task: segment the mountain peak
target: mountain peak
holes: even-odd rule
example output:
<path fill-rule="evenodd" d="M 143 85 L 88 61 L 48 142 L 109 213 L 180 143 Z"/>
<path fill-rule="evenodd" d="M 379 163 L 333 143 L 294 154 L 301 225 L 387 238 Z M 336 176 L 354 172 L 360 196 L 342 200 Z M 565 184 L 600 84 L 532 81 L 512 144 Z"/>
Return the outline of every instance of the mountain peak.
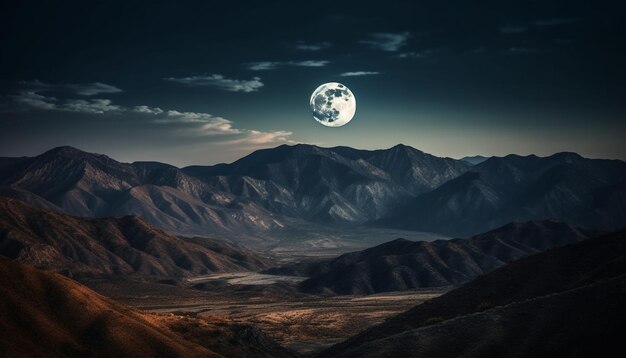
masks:
<path fill-rule="evenodd" d="M 44 155 L 48 154 L 61 155 L 73 155 L 87 153 L 77 148 L 70 146 L 60 146 L 49 150 L 42 154 L 44 154 Z"/>
<path fill-rule="evenodd" d="M 423 152 L 419 150 L 410 146 L 400 143 L 390 148 L 390 150 L 397 151 L 402 151 L 417 152 L 421 153 Z"/>

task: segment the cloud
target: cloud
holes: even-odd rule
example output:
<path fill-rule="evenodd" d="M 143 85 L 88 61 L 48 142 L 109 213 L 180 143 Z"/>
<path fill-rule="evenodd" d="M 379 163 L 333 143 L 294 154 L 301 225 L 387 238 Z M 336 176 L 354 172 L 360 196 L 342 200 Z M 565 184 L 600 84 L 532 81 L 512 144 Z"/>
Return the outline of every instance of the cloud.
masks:
<path fill-rule="evenodd" d="M 236 145 L 248 148 L 256 148 L 266 145 L 284 143 L 295 143 L 289 138 L 293 132 L 285 131 L 264 131 L 235 128 L 233 122 L 227 119 L 206 113 L 198 112 L 182 112 L 174 110 L 167 110 L 154 122 L 164 124 L 172 124 L 181 126 L 180 131 L 184 136 L 201 137 L 211 137 L 213 142 L 220 144 Z"/>
<path fill-rule="evenodd" d="M 46 110 L 51 110 L 84 113 L 89 113 L 100 114 L 105 112 L 118 111 L 124 110 L 123 108 L 117 105 L 113 105 L 111 101 L 107 99 L 91 99 L 87 100 L 81 99 L 69 99 L 61 101 L 54 97 L 49 97 L 41 95 L 33 91 L 26 91 L 13 96 L 12 97 L 17 104 L 25 109 Z"/>
<path fill-rule="evenodd" d="M 331 61 L 323 60 L 307 60 L 303 61 L 268 61 L 252 62 L 247 64 L 247 69 L 257 71 L 270 70 L 274 70 L 279 67 L 286 66 L 309 67 L 323 67 L 329 64 Z"/>
<path fill-rule="evenodd" d="M 322 42 L 314 43 L 307 43 L 303 41 L 298 41 L 295 46 L 296 49 L 303 51 L 319 51 L 327 48 L 331 46 L 331 43 L 326 41 Z"/>
<path fill-rule="evenodd" d="M 122 107 L 112 104 L 111 100 L 107 99 L 91 99 L 89 100 L 77 99 L 67 101 L 57 108 L 60 110 L 73 112 L 86 113 L 92 113 L 99 114 L 107 112 L 116 111 L 122 110 Z"/>
<path fill-rule="evenodd" d="M 57 84 L 51 84 L 39 81 L 38 79 L 33 81 L 19 81 L 18 84 L 26 90 L 24 91 L 41 92 L 49 92 L 53 91 L 70 92 L 83 96 L 91 96 L 99 94 L 112 93 L 117 93 L 124 92 L 119 88 L 105 83 L 97 82 L 82 84 L 63 83 Z"/>
<path fill-rule="evenodd" d="M 162 114 L 164 111 L 160 108 L 156 107 L 152 107 L 144 105 L 140 106 L 134 106 L 133 111 L 137 113 L 142 113 L 156 115 Z"/>
<path fill-rule="evenodd" d="M 157 120 L 157 122 L 166 123 L 172 123 L 174 122 L 198 125 L 195 127 L 201 131 L 199 133 L 206 135 L 233 134 L 239 134 L 240 130 L 232 127 L 233 122 L 229 121 L 229 120 L 206 113 L 190 112 L 180 112 L 176 110 L 169 110 L 165 113 L 165 117 Z"/>
<path fill-rule="evenodd" d="M 515 26 L 509 25 L 507 26 L 503 26 L 499 28 L 499 31 L 504 34 L 520 34 L 524 33 L 528 30 L 527 27 L 523 26 Z"/>
<path fill-rule="evenodd" d="M 343 77 L 361 76 L 374 75 L 378 75 L 379 73 L 380 72 L 372 71 L 355 71 L 351 72 L 345 72 L 339 75 Z"/>
<path fill-rule="evenodd" d="M 213 87 L 232 92 L 256 92 L 264 85 L 259 77 L 254 77 L 250 80 L 245 80 L 229 79 L 219 74 L 213 74 L 209 75 L 203 75 L 177 78 L 173 77 L 165 78 L 165 80 L 182 84 L 195 87 Z"/>
<path fill-rule="evenodd" d="M 279 131 L 265 132 L 254 130 L 246 130 L 243 137 L 225 142 L 222 144 L 231 145 L 235 145 L 254 148 L 282 143 L 287 143 L 291 144 L 296 143 L 290 139 L 292 132 L 286 131 Z"/>
<path fill-rule="evenodd" d="M 397 57 L 400 58 L 426 58 L 433 54 L 436 51 L 432 50 L 422 50 L 424 51 L 414 52 L 403 52 L 398 54 Z"/>
<path fill-rule="evenodd" d="M 77 94 L 85 96 L 90 96 L 99 94 L 110 93 L 117 93 L 122 92 L 122 90 L 114 86 L 99 82 L 93 82 L 95 83 L 83 84 L 68 84 L 67 87 L 73 90 Z"/>
<path fill-rule="evenodd" d="M 369 39 L 364 40 L 360 40 L 359 43 L 368 45 L 373 48 L 378 50 L 390 52 L 394 52 L 405 46 L 410 36 L 410 32 L 404 32 L 400 33 L 372 33 Z"/>
<path fill-rule="evenodd" d="M 21 93 L 18 95 L 12 96 L 15 102 L 23 106 L 37 109 L 48 110 L 52 110 L 56 109 L 56 105 L 54 102 L 58 100 L 53 97 L 48 97 L 40 95 L 35 92 L 31 91 L 26 91 Z"/>
<path fill-rule="evenodd" d="M 537 20 L 534 24 L 537 26 L 555 26 L 574 23 L 580 21 L 580 19 L 576 18 L 553 18 L 549 19 L 543 19 Z"/>
<path fill-rule="evenodd" d="M 45 89 L 23 91 L 9 97 L 20 109 L 31 110 L 81 113 L 87 115 L 98 115 L 108 112 L 112 112 L 124 115 L 134 115 L 133 119 L 142 118 L 155 125 L 172 126 L 172 132 L 197 141 L 205 139 L 215 144 L 234 144 L 246 149 L 253 149 L 276 144 L 294 143 L 290 138 L 293 132 L 285 131 L 265 131 L 237 128 L 234 122 L 224 118 L 207 113 L 172 110 L 164 110 L 158 107 L 143 105 L 128 107 L 114 104 L 110 99 L 89 99 L 75 98 L 61 99 L 37 93 Z"/>

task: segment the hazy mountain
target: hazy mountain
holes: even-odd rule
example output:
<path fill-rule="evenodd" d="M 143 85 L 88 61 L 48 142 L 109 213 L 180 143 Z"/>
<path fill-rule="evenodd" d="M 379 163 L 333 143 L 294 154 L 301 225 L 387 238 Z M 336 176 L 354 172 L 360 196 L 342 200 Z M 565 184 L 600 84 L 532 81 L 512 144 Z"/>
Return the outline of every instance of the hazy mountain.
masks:
<path fill-rule="evenodd" d="M 619 357 L 626 347 L 621 335 L 621 327 L 626 317 L 626 307 L 623 303 L 626 298 L 626 230 L 615 233 L 559 248 L 518 260 L 446 294 L 420 305 L 323 352 L 320 357 L 434 356 L 439 357 L 518 357 L 525 356 L 542 357 L 565 356 L 588 357 L 598 356 Z"/>
<path fill-rule="evenodd" d="M 165 233 L 135 216 L 128 216 L 120 218 L 86 219 L 53 212 L 49 212 L 31 207 L 17 200 L 0 197 L 0 254 L 34 266 L 54 270 L 69 275 L 104 275 L 137 274 L 172 278 L 217 272 L 259 270 L 268 267 L 268 261 L 244 249 L 223 241 L 204 239 L 184 239 Z"/>
<path fill-rule="evenodd" d="M 301 284 L 301 290 L 314 293 L 363 294 L 452 285 L 466 282 L 476 277 L 522 257 L 556 247 L 588 239 L 590 233 L 562 223 L 547 221 L 507 225 L 498 229 L 467 239 L 424 241 L 417 242 L 400 239 L 358 252 L 345 254 L 333 260 L 320 262 L 309 266 L 301 272 L 312 277 Z"/>
<path fill-rule="evenodd" d="M 324 148 L 300 144 L 257 151 L 231 164 L 179 168 L 156 162 L 121 163 L 102 155 L 86 153 L 70 147 L 59 147 L 32 158 L 0 158 L 0 194 L 21 199 L 37 207 L 88 217 L 103 217 L 135 214 L 163 229 L 177 234 L 220 237 L 266 244 L 287 228 L 301 227 L 311 223 L 317 225 L 384 225 L 391 228 L 433 232 L 451 236 L 469 236 L 513 222 L 552 219 L 590 228 L 615 228 L 623 226 L 626 220 L 626 162 L 586 159 L 571 153 L 560 153 L 549 157 L 521 156 L 494 157 L 474 166 L 463 161 L 436 157 L 403 145 L 384 150 L 359 150 L 347 147 Z"/>
<path fill-rule="evenodd" d="M 283 225 L 272 214 L 254 202 L 237 200 L 235 195 L 220 190 L 203 181 L 185 174 L 175 167 L 166 164 L 150 162 L 139 162 L 131 164 L 121 163 L 103 155 L 87 153 L 71 147 L 58 147 L 34 158 L 20 158 L 0 167 L 1 195 L 18 198 L 38 207 L 65 212 L 76 216 L 99 217 L 136 214 L 151 223 L 171 232 L 193 235 L 207 235 L 234 232 L 240 235 L 251 232 L 255 233 Z"/>
<path fill-rule="evenodd" d="M 253 327 L 227 324 L 222 320 L 218 322 L 197 318 L 148 314 L 112 301 L 69 279 L 60 275 L 39 270 L 0 257 L 0 352 L 6 357 L 75 357 L 79 356 L 102 357 L 290 357 L 290 354 Z"/>
<path fill-rule="evenodd" d="M 552 219 L 590 228 L 622 228 L 626 223 L 626 163 L 616 160 L 585 159 L 574 153 L 560 153 L 547 157 L 509 155 L 505 157 L 493 157 L 473 167 L 466 173 L 412 200 L 410 204 L 398 209 L 381 223 L 392 227 L 435 232 L 455 236 L 467 236 L 492 229 L 510 222 L 520 222 L 532 220 Z"/>
<path fill-rule="evenodd" d="M 472 165 L 476 165 L 481 163 L 488 159 L 488 157 L 485 157 L 480 155 L 477 155 L 473 156 L 467 156 L 460 159 L 460 160 L 470 164 Z"/>
<path fill-rule="evenodd" d="M 416 194 L 432 189 L 442 183 L 463 173 L 467 167 L 465 163 L 447 158 L 438 158 L 405 146 L 397 146 L 388 150 L 364 151 L 345 147 L 325 148 L 309 145 L 284 146 L 257 151 L 231 164 L 188 167 L 182 170 L 170 165 L 154 162 L 121 163 L 103 155 L 86 153 L 71 147 L 59 147 L 32 158 L 1 158 L 0 163 L 0 192 L 4 195 L 18 198 L 39 207 L 90 217 L 137 214 L 149 222 L 169 231 L 191 235 L 226 235 L 231 237 L 256 236 L 265 231 L 281 228 L 293 221 L 304 220 L 327 223 L 362 223 L 380 218 Z"/>
<path fill-rule="evenodd" d="M 401 145 L 386 150 L 366 151 L 345 147 L 325 148 L 309 145 L 300 144 L 293 146 L 282 145 L 276 148 L 257 151 L 231 164 L 223 164 L 210 167 L 194 166 L 183 168 L 184 172 L 214 183 L 216 177 L 252 178 L 258 181 L 257 186 L 267 187 L 266 181 L 273 183 L 272 192 L 281 193 L 279 212 L 294 213 L 306 219 L 320 221 L 353 222 L 360 223 L 379 218 L 399 203 L 416 194 L 435 188 L 440 184 L 461 174 L 468 168 L 465 163 L 449 158 L 440 158 L 419 151 L 413 148 Z"/>

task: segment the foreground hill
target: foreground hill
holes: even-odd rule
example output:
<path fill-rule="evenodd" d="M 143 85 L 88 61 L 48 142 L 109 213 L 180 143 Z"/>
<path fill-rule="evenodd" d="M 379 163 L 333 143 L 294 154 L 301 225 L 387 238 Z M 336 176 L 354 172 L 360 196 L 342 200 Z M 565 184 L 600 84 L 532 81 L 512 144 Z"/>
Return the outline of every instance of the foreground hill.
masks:
<path fill-rule="evenodd" d="M 163 232 L 135 216 L 128 216 L 120 218 L 86 219 L 34 208 L 18 200 L 0 197 L 0 254 L 34 266 L 58 271 L 70 275 L 110 275 L 133 274 L 168 277 L 172 278 L 217 272 L 258 270 L 267 267 L 268 261 L 246 250 L 223 241 L 204 239 L 183 239 Z"/>
<path fill-rule="evenodd" d="M 467 239 L 439 240 L 429 242 L 425 241 L 416 242 L 400 239 L 358 252 L 345 254 L 335 259 L 314 264 L 306 268 L 305 272 L 292 272 L 312 276 L 301 284 L 302 291 L 317 293 L 360 294 L 405 290 L 419 288 L 453 285 L 465 282 L 517 259 L 555 247 L 581 241 L 590 238 L 590 233 L 567 224 L 549 221 L 510 224 L 495 230 Z"/>
<path fill-rule="evenodd" d="M 82 356 L 105 357 L 220 357 L 225 356 L 286 357 L 291 355 L 252 327 L 230 326 L 224 322 L 214 322 L 200 319 L 174 316 L 161 316 L 143 313 L 110 300 L 69 279 L 57 274 L 41 271 L 0 256 L 0 355 L 10 357 L 71 357 Z"/>
<path fill-rule="evenodd" d="M 444 295 L 429 301 L 393 318 L 323 352 L 321 357 L 425 356 L 448 357 L 521 357 L 525 356 L 544 357 L 564 356 L 579 357 L 620 357 L 626 348 L 621 332 L 626 313 L 626 231 L 621 231 L 524 258 L 496 270 Z"/>
<path fill-rule="evenodd" d="M 419 196 L 406 206 L 399 209 L 383 223 L 392 227 L 435 232 L 453 236 L 469 236 L 495 228 L 510 222 L 550 219 L 571 223 L 582 227 L 620 229 L 626 222 L 626 163 L 618 160 L 601 160 L 584 158 L 574 153 L 559 153 L 546 157 L 509 155 L 505 157 L 493 157 L 472 167 L 470 171 L 429 192 Z"/>

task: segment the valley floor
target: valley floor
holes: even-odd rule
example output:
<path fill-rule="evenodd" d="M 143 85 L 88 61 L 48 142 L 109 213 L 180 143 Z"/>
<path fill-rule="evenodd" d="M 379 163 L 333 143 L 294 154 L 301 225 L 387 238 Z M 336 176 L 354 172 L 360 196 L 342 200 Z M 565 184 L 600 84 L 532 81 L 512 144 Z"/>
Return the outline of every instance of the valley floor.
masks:
<path fill-rule="evenodd" d="M 445 289 L 385 293 L 365 296 L 318 296 L 301 294 L 279 285 L 248 285 L 228 284 L 226 280 L 233 280 L 230 274 L 214 286 L 201 290 L 173 285 L 135 282 L 130 281 L 110 282 L 87 281 L 86 284 L 97 291 L 114 299 L 146 311 L 163 314 L 188 315 L 210 318 L 224 319 L 230 322 L 255 325 L 283 346 L 302 354 L 315 353 L 331 345 L 339 342 L 369 327 L 425 301 L 445 293 Z M 197 278 L 206 282 L 207 277 Z M 257 277 L 251 273 L 248 277 Z"/>

